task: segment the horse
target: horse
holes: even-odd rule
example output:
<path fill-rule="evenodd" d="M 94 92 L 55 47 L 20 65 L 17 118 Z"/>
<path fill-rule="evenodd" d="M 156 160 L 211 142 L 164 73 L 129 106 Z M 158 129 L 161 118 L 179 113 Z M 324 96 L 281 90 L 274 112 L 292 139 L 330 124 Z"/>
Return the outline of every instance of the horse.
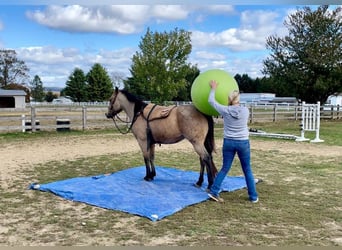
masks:
<path fill-rule="evenodd" d="M 147 103 L 138 98 L 124 89 L 120 90 L 116 87 L 110 99 L 107 113 L 104 113 L 108 119 L 112 119 L 116 125 L 115 118 L 119 112 L 124 111 L 129 119 L 130 125 L 127 132 L 132 131 L 137 141 L 142 152 L 146 169 L 146 174 L 143 180 L 152 181 L 156 175 L 155 164 L 154 166 L 155 148 L 155 144 L 173 144 L 186 139 L 192 144 L 195 151 L 199 156 L 200 162 L 200 174 L 198 180 L 194 185 L 201 188 L 204 178 L 204 168 L 206 168 L 208 184 L 208 190 L 212 186 L 213 180 L 217 173 L 217 169 L 213 161 L 212 154 L 215 150 L 214 131 L 214 124 L 212 116 L 206 115 L 199 111 L 191 104 L 175 106 L 162 106 L 151 103 Z"/>

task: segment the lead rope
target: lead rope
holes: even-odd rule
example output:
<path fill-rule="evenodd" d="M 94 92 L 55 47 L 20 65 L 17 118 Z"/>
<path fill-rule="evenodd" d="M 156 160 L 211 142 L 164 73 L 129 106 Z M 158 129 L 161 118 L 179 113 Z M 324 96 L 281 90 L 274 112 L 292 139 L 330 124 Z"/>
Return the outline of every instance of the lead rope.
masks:
<path fill-rule="evenodd" d="M 126 131 L 121 130 L 117 124 L 116 119 L 115 121 L 115 117 L 117 117 L 119 121 L 123 122 L 123 123 L 127 124 L 130 122 L 127 122 L 121 119 L 118 115 L 117 113 L 112 119 L 114 123 L 114 124 L 118 131 L 122 134 L 126 134 L 130 132 L 134 123 L 139 115 L 140 115 L 140 112 L 138 112 L 133 118 L 133 119 L 129 127 Z"/>

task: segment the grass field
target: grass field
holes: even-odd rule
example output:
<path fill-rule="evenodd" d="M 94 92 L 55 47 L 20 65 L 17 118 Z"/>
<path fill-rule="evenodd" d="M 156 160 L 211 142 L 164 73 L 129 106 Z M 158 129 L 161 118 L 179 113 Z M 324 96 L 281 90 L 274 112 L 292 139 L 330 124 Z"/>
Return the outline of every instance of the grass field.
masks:
<path fill-rule="evenodd" d="M 325 140 L 321 147 L 327 150 L 337 150 L 333 157 L 322 154 L 304 154 L 300 149 L 305 148 L 308 143 L 299 144 L 293 141 L 251 137 L 251 144 L 263 145 L 268 142 L 275 142 L 282 146 L 268 149 L 252 148 L 252 162 L 255 176 L 264 180 L 256 186 L 260 196 L 260 202 L 254 205 L 247 201 L 246 190 L 220 194 L 225 200 L 224 204 L 208 201 L 188 207 L 175 214 L 157 222 L 152 222 L 147 219 L 121 212 L 107 210 L 79 203 L 63 200 L 51 194 L 26 189 L 33 179 L 43 183 L 79 176 L 86 176 L 117 171 L 133 166 L 143 165 L 140 151 L 78 158 L 71 160 L 58 159 L 39 164 L 35 164 L 18 172 L 18 176 L 11 181 L 5 189 L 1 184 L 0 218 L 2 222 L 0 226 L 0 245 L 29 245 L 33 246 L 60 245 L 101 245 L 194 246 L 342 246 L 342 203 L 341 199 L 342 181 L 342 128 L 342 121 L 321 123 L 321 138 Z M 156 153 L 156 164 L 173 167 L 198 171 L 198 157 L 190 150 Z M 20 134 L 0 135 L 0 146 L 6 147 L 21 140 L 35 140 L 40 137 L 48 140 L 52 138 L 77 136 L 81 137 L 91 134 L 113 134 L 113 131 L 87 131 L 87 132 Z M 286 122 L 255 124 L 253 126 L 271 133 L 283 132 L 299 135 L 298 127 Z M 229 175 L 242 175 L 239 164 L 236 160 Z M 215 156 L 215 163 L 219 168 L 222 158 L 220 152 L 221 145 L 217 145 L 219 150 Z M 218 141 L 222 136 L 222 127 L 217 125 L 214 133 Z M 314 138 L 314 133 L 305 133 L 309 137 Z M 299 150 L 281 150 L 286 147 Z"/>

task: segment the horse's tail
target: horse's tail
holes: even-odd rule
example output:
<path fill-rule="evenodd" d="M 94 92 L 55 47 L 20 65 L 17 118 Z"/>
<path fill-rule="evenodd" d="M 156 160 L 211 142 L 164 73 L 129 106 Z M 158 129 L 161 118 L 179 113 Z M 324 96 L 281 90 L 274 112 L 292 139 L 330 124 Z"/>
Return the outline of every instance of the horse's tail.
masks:
<path fill-rule="evenodd" d="M 215 176 L 217 172 L 217 170 L 214 163 L 212 159 L 212 153 L 215 152 L 216 152 L 215 140 L 214 135 L 214 124 L 213 117 L 211 116 L 205 115 L 206 119 L 207 117 L 208 125 L 208 131 L 205 140 L 204 145 L 206 149 L 210 156 L 213 168 L 212 170 L 213 176 Z"/>

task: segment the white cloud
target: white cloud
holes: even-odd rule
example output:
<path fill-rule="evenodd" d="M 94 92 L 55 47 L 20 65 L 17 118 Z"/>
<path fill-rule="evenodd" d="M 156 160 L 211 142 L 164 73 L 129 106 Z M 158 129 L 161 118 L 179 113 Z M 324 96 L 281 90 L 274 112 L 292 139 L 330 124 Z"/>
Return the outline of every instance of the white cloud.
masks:
<path fill-rule="evenodd" d="M 226 14 L 228 15 L 236 13 L 233 5 L 207 5 L 206 7 L 205 5 L 205 9 L 208 13 L 217 14 Z"/>
<path fill-rule="evenodd" d="M 50 28 L 57 29 L 69 32 L 100 32 L 111 33 L 128 34 L 135 33 L 141 30 L 144 22 L 148 17 L 148 7 L 144 6 L 134 6 L 128 5 L 122 6 L 118 5 L 97 7 L 93 6 L 88 6 L 72 5 L 70 6 L 49 6 L 43 11 L 27 12 L 27 16 L 31 19 Z"/>
<path fill-rule="evenodd" d="M 160 21 L 175 20 L 183 20 L 187 18 L 189 14 L 189 12 L 184 6 L 176 5 L 154 5 L 156 6 L 151 6 L 151 16 L 155 18 Z"/>
<path fill-rule="evenodd" d="M 159 21 L 175 20 L 186 19 L 188 15 L 188 11 L 183 6 L 177 5 L 122 5 L 100 6 L 82 6 L 78 5 L 60 6 L 54 5 L 48 7 L 42 11 L 38 10 L 34 11 L 28 11 L 26 14 L 28 18 L 37 22 L 50 28 L 62 30 L 68 32 L 82 32 L 131 34 L 140 32 L 143 28 L 145 23 L 152 19 Z"/>
<path fill-rule="evenodd" d="M 193 54 L 197 57 L 196 58 L 200 59 L 209 60 L 222 60 L 226 58 L 226 56 L 220 53 L 217 53 L 205 51 L 200 50 L 202 51 L 198 51 Z"/>
<path fill-rule="evenodd" d="M 264 58 L 259 55 L 251 54 L 250 56 L 246 56 L 242 58 L 238 55 L 228 54 L 223 52 L 219 53 L 219 52 L 215 53 L 201 50 L 196 52 L 192 54 L 191 58 L 192 64 L 197 65 L 201 72 L 211 69 L 220 69 L 224 70 L 228 72 L 233 76 L 237 74 L 248 74 L 248 76 L 254 78 L 258 77 L 262 77 L 261 70 L 263 66 L 262 62 Z"/>
<path fill-rule="evenodd" d="M 211 32 L 209 33 L 196 30 L 192 32 L 192 41 L 194 46 L 205 47 L 224 47 L 233 51 L 261 50 L 265 49 L 266 38 L 271 35 L 277 33 L 283 33 L 282 23 L 278 21 L 279 16 L 277 12 L 271 11 L 243 11 L 241 14 L 239 27 L 231 28 L 217 32 Z"/>
<path fill-rule="evenodd" d="M 31 47 L 21 48 L 17 50 L 17 53 L 20 54 L 21 59 L 25 61 L 37 63 L 41 63 L 47 65 L 51 64 L 68 63 L 72 63 L 79 60 L 80 59 L 80 55 L 78 49 L 69 48 L 63 49 L 57 49 L 53 47 L 49 46 L 45 46 L 47 47 Z"/>
<path fill-rule="evenodd" d="M 234 75 L 246 73 L 251 77 L 261 76 L 262 59 L 254 55 L 239 57 L 238 52 L 251 51 L 261 51 L 265 50 L 266 37 L 276 33 L 281 35 L 284 31 L 283 20 L 276 11 L 246 11 L 239 13 L 231 5 L 210 5 L 196 6 L 174 5 L 123 5 L 103 6 L 87 5 L 83 6 L 77 5 L 69 6 L 50 6 L 42 10 L 27 12 L 27 16 L 38 23 L 47 27 L 68 32 L 100 32 L 124 34 L 140 33 L 146 25 L 152 22 L 162 22 L 180 20 L 187 20 L 197 27 L 202 27 L 196 22 L 205 20 L 210 14 L 217 14 L 229 20 L 230 15 L 240 15 L 240 24 L 235 27 L 231 27 L 215 32 L 205 32 L 199 29 L 192 31 L 192 38 L 193 52 L 189 62 L 197 65 L 201 71 L 214 68 L 220 68 L 226 70 Z M 17 50 L 19 57 L 25 61 L 31 70 L 31 75 L 39 74 L 45 86 L 57 86 L 64 87 L 67 79 L 76 66 L 87 72 L 94 63 L 101 63 L 107 70 L 109 74 L 116 72 L 121 72 L 126 76 L 130 75 L 128 71 L 131 65 L 131 59 L 136 49 L 128 48 L 118 50 L 92 49 L 84 51 L 73 48 L 58 48 L 50 46 L 43 47 L 30 47 Z"/>
<path fill-rule="evenodd" d="M 27 65 L 30 69 L 30 73 L 31 77 L 39 75 L 45 87 L 51 86 L 60 87 L 65 87 L 65 83 L 72 72 L 76 67 L 82 69 L 86 74 L 95 63 L 99 63 L 106 68 L 109 75 L 113 72 L 120 72 L 126 76 L 128 75 L 128 70 L 134 50 L 128 48 L 120 50 L 109 51 L 103 50 L 92 52 L 83 52 L 73 48 L 57 48 L 50 46 L 44 47 L 29 47 L 16 49 L 16 51 L 20 60 L 24 60 Z"/>

